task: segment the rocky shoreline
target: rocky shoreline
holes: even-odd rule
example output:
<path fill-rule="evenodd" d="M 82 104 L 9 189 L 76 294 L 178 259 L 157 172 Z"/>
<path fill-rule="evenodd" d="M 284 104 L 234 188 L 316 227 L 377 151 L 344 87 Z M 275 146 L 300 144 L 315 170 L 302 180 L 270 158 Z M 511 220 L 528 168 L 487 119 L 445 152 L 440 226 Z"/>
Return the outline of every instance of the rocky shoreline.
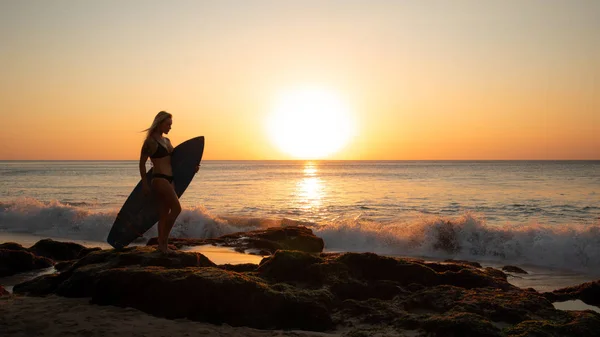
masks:
<path fill-rule="evenodd" d="M 323 241 L 306 228 L 290 226 L 251 232 L 237 233 L 210 240 L 173 240 L 174 249 L 197 244 L 216 244 L 265 256 L 259 264 L 217 265 L 200 253 L 177 250 L 171 255 L 160 254 L 154 247 L 132 247 L 121 250 L 91 249 L 76 244 L 43 240 L 28 249 L 14 243 L 0 244 L 0 270 L 5 274 L 23 271 L 23 266 L 35 268 L 54 264 L 58 271 L 15 285 L 13 296 L 55 296 L 89 299 L 90 304 L 134 308 L 158 317 L 187 320 L 240 327 L 327 332 L 343 331 L 345 336 L 399 335 L 434 336 L 597 336 L 600 332 L 600 314 L 590 311 L 564 311 L 555 309 L 551 301 L 577 299 L 592 305 L 598 305 L 600 286 L 598 281 L 541 294 L 533 289 L 521 289 L 510 284 L 503 270 L 482 267 L 476 263 L 465 261 L 428 262 L 420 259 L 387 257 L 369 253 L 323 253 Z"/>

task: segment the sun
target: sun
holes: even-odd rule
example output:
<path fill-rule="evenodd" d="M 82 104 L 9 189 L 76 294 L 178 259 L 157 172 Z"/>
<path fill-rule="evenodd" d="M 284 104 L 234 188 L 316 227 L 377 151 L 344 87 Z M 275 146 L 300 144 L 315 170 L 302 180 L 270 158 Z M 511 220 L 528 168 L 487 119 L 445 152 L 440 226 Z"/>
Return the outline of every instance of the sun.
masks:
<path fill-rule="evenodd" d="M 286 91 L 279 95 L 274 105 L 272 113 L 267 122 L 268 132 L 273 142 L 284 152 L 298 159 L 321 159 L 333 154 L 343 148 L 352 137 L 354 127 L 349 107 L 336 92 L 325 88 L 310 87 L 308 88 L 298 88 Z"/>

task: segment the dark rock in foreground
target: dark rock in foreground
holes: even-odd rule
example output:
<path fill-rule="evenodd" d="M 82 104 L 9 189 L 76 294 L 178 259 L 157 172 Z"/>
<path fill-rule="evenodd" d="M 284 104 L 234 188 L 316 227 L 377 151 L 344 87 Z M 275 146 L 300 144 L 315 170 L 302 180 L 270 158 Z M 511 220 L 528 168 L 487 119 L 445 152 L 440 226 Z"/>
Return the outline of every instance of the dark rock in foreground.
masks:
<path fill-rule="evenodd" d="M 524 274 L 528 274 L 528 272 L 519 267 L 513 266 L 507 265 L 509 266 L 503 266 L 502 269 L 503 271 L 513 273 Z"/>
<path fill-rule="evenodd" d="M 562 336 L 567 337 L 578 336 L 598 336 L 600 321 L 600 314 L 590 311 L 564 311 L 560 316 L 553 320 L 546 320 L 542 319 L 526 321 L 520 323 L 514 326 L 506 328 L 504 331 L 507 336 L 512 336 L 516 337 L 525 336 Z"/>
<path fill-rule="evenodd" d="M 108 250 L 91 253 L 61 273 L 42 276 L 14 287 L 14 293 L 34 295 L 56 294 L 69 297 L 92 297 L 92 303 L 133 307 L 158 316 L 169 318 L 186 318 L 214 323 L 225 323 L 238 326 L 250 326 L 258 328 L 299 328 L 313 330 L 326 330 L 334 327 L 328 309 L 332 299 L 330 293 L 324 289 L 318 290 L 309 290 L 285 286 L 272 286 L 252 273 L 237 272 L 219 268 L 200 253 L 178 252 L 165 256 L 152 247 L 135 247 L 120 251 Z"/>
<path fill-rule="evenodd" d="M 14 286 L 14 292 L 41 296 L 55 293 L 62 296 L 73 297 L 90 297 L 96 281 L 95 277 L 107 270 L 127 267 L 131 266 L 150 267 L 179 268 L 216 266 L 202 254 L 176 252 L 170 255 L 164 255 L 152 247 L 130 247 L 119 251 L 115 250 L 102 250 L 94 252 L 77 261 L 60 273 L 41 276 L 32 280 Z"/>
<path fill-rule="evenodd" d="M 314 253 L 322 252 L 324 247 L 324 240 L 314 235 L 310 229 L 302 226 L 289 226 L 287 227 L 274 227 L 255 231 L 234 233 L 226 235 L 213 239 L 170 239 L 169 243 L 174 245 L 179 248 L 183 246 L 217 245 L 227 247 L 232 247 L 241 252 L 249 251 L 261 255 L 267 255 L 272 254 L 278 250 L 295 250 Z M 147 245 L 157 245 L 157 238 L 153 238 L 148 241 Z"/>
<path fill-rule="evenodd" d="M 83 257 L 91 252 L 100 250 L 100 248 L 88 248 L 79 244 L 71 242 L 60 242 L 49 239 L 44 239 L 39 241 L 28 250 L 38 256 L 46 257 L 55 261 L 64 261 L 78 259 Z"/>
<path fill-rule="evenodd" d="M 463 261 L 436 263 L 412 259 L 385 257 L 370 253 L 312 253 L 296 250 L 277 250 L 258 265 L 250 264 L 217 266 L 200 253 L 178 251 L 165 256 L 152 247 L 132 247 L 121 250 L 103 250 L 91 252 L 78 260 L 64 264 L 61 272 L 42 276 L 14 287 L 16 294 L 42 295 L 53 294 L 70 297 L 89 297 L 94 304 L 133 307 L 154 315 L 172 319 L 183 318 L 214 323 L 268 329 L 273 328 L 324 331 L 339 328 L 348 336 L 399 335 L 430 336 L 597 336 L 600 329 L 600 314 L 589 311 L 568 312 L 554 309 L 551 301 L 560 296 L 597 297 L 598 281 L 552 293 L 541 294 L 531 289 L 524 290 L 511 285 L 502 271 Z M 245 241 L 243 233 L 236 233 L 237 240 Z"/>
<path fill-rule="evenodd" d="M 10 276 L 15 274 L 32 270 L 50 267 L 54 264 L 52 260 L 34 255 L 26 250 L 18 250 L 0 249 L 0 277 Z"/>
<path fill-rule="evenodd" d="M 326 330 L 332 328 L 333 324 L 327 308 L 332 296 L 325 290 L 280 289 L 270 286 L 263 280 L 255 276 L 242 273 L 232 272 L 212 267 L 189 269 L 176 269 L 131 267 L 126 269 L 113 269 L 99 274 L 92 296 L 92 303 L 134 307 L 152 314 L 168 318 L 186 318 L 218 324 L 225 323 L 235 326 L 251 326 L 257 328 L 300 328 L 310 330 Z"/>
<path fill-rule="evenodd" d="M 556 290 L 552 292 L 547 292 L 543 294 L 546 298 L 553 302 L 558 301 L 562 301 L 573 300 L 578 299 L 590 305 L 600 306 L 600 280 L 589 282 L 577 286 L 569 287 Z"/>
<path fill-rule="evenodd" d="M 55 261 L 59 261 L 74 260 L 82 257 L 93 251 L 101 250 L 98 248 L 87 248 L 81 245 L 70 242 L 60 242 L 49 239 L 45 239 L 39 241 L 30 248 L 26 248 L 17 243 L 11 242 L 0 244 L 0 277 L 9 276 L 19 273 L 49 267 L 55 264 Z"/>

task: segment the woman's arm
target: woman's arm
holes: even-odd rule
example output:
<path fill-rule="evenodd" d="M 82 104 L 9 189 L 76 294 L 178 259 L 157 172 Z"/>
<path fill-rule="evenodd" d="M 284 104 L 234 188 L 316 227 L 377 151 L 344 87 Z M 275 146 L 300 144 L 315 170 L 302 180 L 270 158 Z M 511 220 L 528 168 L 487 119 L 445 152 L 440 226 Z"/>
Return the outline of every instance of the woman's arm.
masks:
<path fill-rule="evenodd" d="M 150 191 L 150 187 L 147 181 L 146 166 L 146 162 L 149 157 L 156 149 L 157 144 L 153 144 L 149 139 L 146 139 L 142 147 L 140 155 L 139 165 L 139 169 L 142 182 L 143 191 L 146 193 Z"/>

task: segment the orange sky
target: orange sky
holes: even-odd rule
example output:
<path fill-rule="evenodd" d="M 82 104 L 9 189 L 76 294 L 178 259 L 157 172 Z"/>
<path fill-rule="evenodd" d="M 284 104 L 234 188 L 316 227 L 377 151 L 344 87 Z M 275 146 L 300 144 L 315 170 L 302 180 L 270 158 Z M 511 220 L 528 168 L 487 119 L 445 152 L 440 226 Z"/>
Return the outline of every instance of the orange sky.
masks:
<path fill-rule="evenodd" d="M 326 159 L 407 159 L 600 159 L 600 1 L 337 1 L 93 1 L 6 1 L 0 3 L 0 85 L 3 129 L 0 135 L 0 160 L 25 159 L 137 159 L 143 134 L 157 112 L 164 109 L 174 114 L 173 129 L 169 135 L 174 145 L 199 134 L 206 137 L 205 159 L 291 159 L 270 140 L 266 127 L 279 92 L 300 86 L 330 87 L 350 108 L 348 115 L 356 124 L 355 132 L 344 148 Z"/>

